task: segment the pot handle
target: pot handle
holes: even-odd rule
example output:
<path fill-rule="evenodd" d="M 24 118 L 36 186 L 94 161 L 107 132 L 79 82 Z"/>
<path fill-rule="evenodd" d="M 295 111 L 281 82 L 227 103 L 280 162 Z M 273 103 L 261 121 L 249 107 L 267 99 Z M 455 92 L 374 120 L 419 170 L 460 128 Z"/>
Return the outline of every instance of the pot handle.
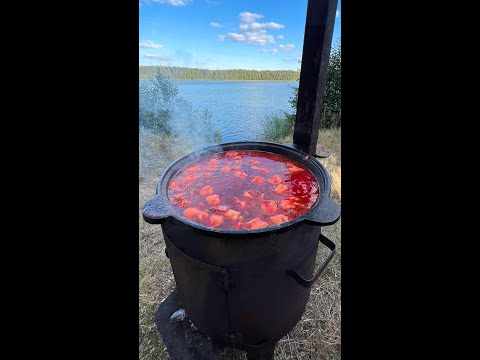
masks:
<path fill-rule="evenodd" d="M 148 223 L 153 224 L 161 224 L 165 222 L 172 214 L 170 208 L 170 204 L 166 203 L 164 199 L 164 195 L 158 194 L 146 202 L 142 210 L 144 220 Z"/>
<path fill-rule="evenodd" d="M 307 220 L 319 225 L 326 226 L 331 225 L 337 222 L 340 217 L 340 207 L 332 198 L 328 197 L 323 200 L 323 201 L 317 208 L 307 215 Z"/>
<path fill-rule="evenodd" d="M 323 235 L 320 233 L 319 241 L 321 242 L 331 250 L 331 252 L 327 258 L 314 275 L 311 279 L 306 279 L 301 275 L 292 267 L 287 270 L 287 273 L 295 279 L 299 284 L 305 288 L 309 288 L 313 285 L 320 275 L 322 273 L 333 257 L 336 251 L 334 243 Z"/>

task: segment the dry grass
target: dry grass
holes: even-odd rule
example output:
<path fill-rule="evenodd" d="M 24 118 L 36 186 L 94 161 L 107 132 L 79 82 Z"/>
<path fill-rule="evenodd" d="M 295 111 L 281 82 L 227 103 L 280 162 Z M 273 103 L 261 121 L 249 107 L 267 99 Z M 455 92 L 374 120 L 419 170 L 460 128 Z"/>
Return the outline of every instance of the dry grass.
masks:
<path fill-rule="evenodd" d="M 330 174 L 332 182 L 331 189 L 331 193 L 332 197 L 338 201 L 341 201 L 341 168 L 338 160 L 336 155 L 332 153 L 332 155 L 325 159 L 320 159 L 320 161 L 325 167 Z"/>
<path fill-rule="evenodd" d="M 139 259 L 140 263 L 139 288 L 139 359 L 146 360 L 170 359 L 154 323 L 154 313 L 163 299 L 167 297 L 174 288 L 175 284 L 169 261 L 164 254 L 165 246 L 159 225 L 148 225 L 142 220 L 141 209 L 144 203 L 155 194 L 155 185 L 159 175 L 166 165 L 187 151 L 186 147 L 172 152 L 172 139 L 162 139 L 156 142 L 154 137 L 145 136 L 141 138 L 143 168 L 139 185 L 139 217 L 140 231 L 139 236 L 140 248 Z M 341 301 L 341 220 L 334 225 L 323 229 L 323 233 L 337 245 L 337 254 L 312 289 L 305 313 L 294 329 L 278 343 L 275 353 L 275 359 L 314 359 L 337 360 L 341 358 L 340 346 L 341 342 Z M 332 195 L 341 201 L 340 172 L 341 159 L 340 146 L 340 130 L 329 130 L 320 132 L 317 153 L 331 152 L 333 156 L 322 161 L 332 176 Z M 225 360 L 246 359 L 245 352 L 227 349 L 221 358 Z M 322 246 L 317 256 L 317 263 L 327 256 L 328 252 Z M 291 142 L 290 138 L 283 142 Z"/>
<path fill-rule="evenodd" d="M 329 130 L 324 130 L 319 133 L 319 138 L 317 144 L 317 154 L 322 154 L 327 152 L 331 152 L 331 156 L 325 159 L 320 159 L 320 161 L 331 175 L 332 183 L 331 189 L 333 198 L 340 202 L 341 202 L 341 129 L 327 129 Z"/>

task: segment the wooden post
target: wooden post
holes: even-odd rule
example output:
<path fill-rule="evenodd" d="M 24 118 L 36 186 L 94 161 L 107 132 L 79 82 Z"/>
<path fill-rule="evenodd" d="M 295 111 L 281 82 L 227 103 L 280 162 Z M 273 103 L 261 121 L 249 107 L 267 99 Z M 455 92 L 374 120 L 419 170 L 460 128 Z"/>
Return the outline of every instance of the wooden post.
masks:
<path fill-rule="evenodd" d="M 312 155 L 316 153 L 316 147 L 320 125 L 320 116 L 322 112 L 326 80 L 332 39 L 337 6 L 337 0 L 308 0 L 303 50 L 298 96 L 296 118 L 293 139 L 294 145 L 300 150 Z"/>

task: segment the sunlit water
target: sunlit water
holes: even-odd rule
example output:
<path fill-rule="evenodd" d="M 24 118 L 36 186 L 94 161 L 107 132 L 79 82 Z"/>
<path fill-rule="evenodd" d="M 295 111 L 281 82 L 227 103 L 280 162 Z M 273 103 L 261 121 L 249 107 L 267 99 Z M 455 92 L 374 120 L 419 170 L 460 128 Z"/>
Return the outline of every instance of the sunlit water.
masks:
<path fill-rule="evenodd" d="M 260 139 L 267 116 L 280 115 L 284 112 L 293 112 L 289 100 L 292 94 L 292 86 L 298 86 L 298 82 L 226 81 L 173 81 L 178 85 L 179 95 L 190 102 L 195 109 L 208 109 L 212 114 L 212 122 L 221 132 L 223 142 L 246 140 L 250 141 Z"/>

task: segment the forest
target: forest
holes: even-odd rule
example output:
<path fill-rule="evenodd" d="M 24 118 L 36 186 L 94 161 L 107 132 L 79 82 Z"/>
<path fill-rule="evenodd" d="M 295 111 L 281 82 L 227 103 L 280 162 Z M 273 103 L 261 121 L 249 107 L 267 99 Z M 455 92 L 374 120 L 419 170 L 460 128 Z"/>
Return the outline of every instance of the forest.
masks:
<path fill-rule="evenodd" d="M 162 66 L 139 66 L 139 80 L 153 80 L 158 70 L 161 75 L 173 80 L 246 80 L 269 81 L 298 81 L 299 77 L 299 71 L 287 70 L 243 70 L 239 69 L 219 70 L 213 70 L 197 68 Z"/>

